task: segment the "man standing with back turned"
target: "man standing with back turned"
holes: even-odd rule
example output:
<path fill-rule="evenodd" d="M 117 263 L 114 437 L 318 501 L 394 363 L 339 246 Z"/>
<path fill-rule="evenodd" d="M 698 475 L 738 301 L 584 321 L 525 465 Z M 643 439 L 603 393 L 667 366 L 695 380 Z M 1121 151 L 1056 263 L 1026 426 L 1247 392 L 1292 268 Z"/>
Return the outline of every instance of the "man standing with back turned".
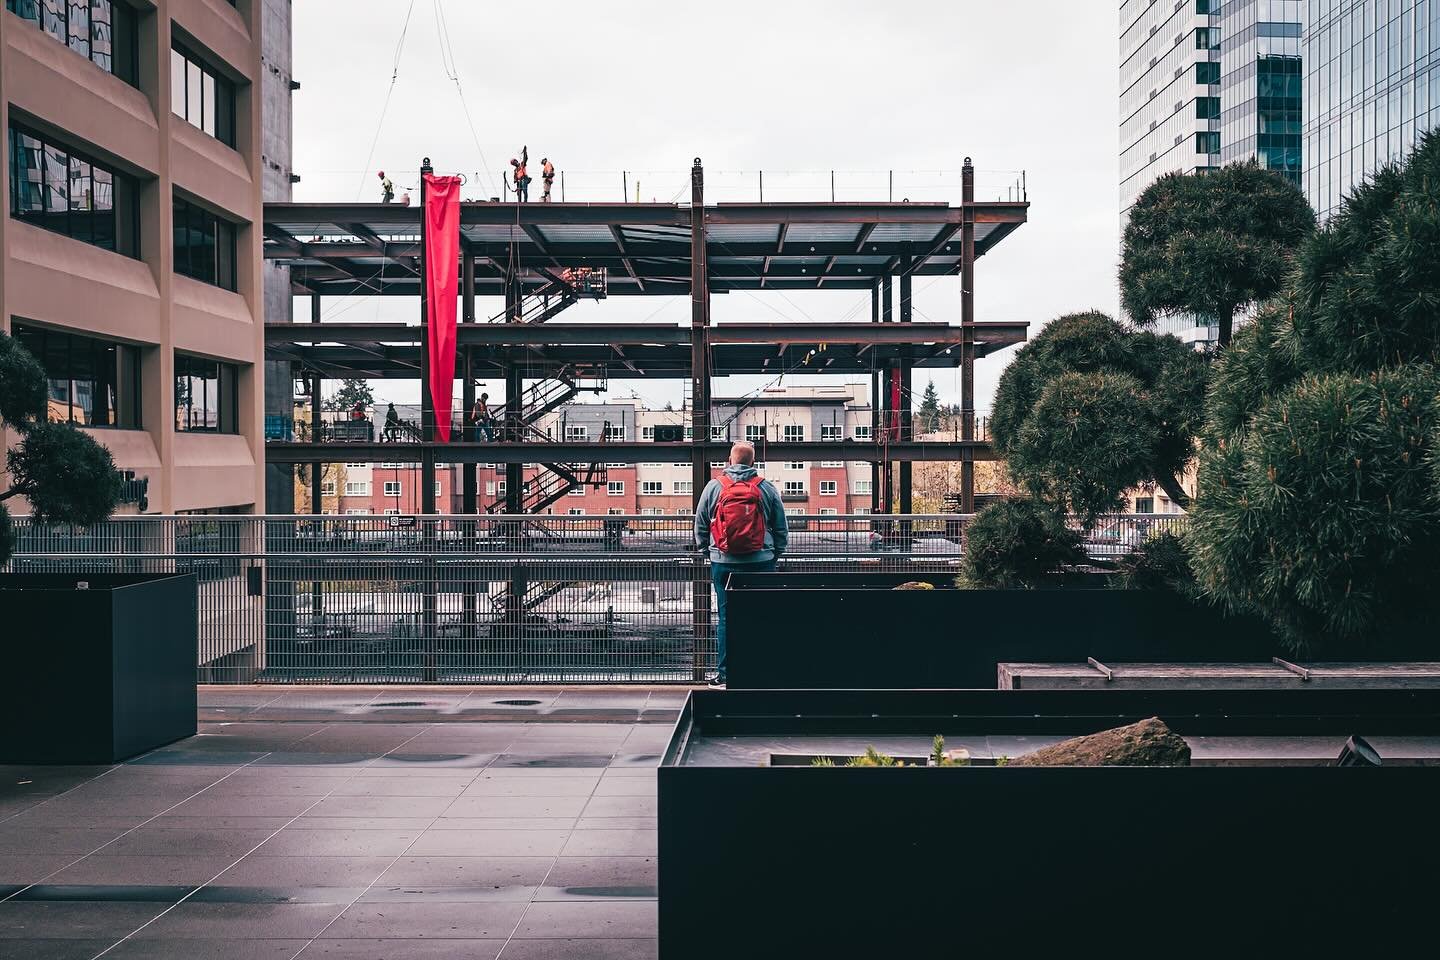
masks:
<path fill-rule="evenodd" d="M 729 461 L 720 478 L 712 479 L 702 493 L 696 509 L 694 531 L 698 550 L 709 549 L 717 615 L 717 672 L 709 686 L 718 687 L 726 684 L 727 648 L 725 580 L 731 572 L 764 572 L 773 571 L 788 542 L 788 530 L 782 499 L 772 484 L 760 477 L 754 467 L 755 449 L 749 442 L 738 442 L 732 446 Z"/>

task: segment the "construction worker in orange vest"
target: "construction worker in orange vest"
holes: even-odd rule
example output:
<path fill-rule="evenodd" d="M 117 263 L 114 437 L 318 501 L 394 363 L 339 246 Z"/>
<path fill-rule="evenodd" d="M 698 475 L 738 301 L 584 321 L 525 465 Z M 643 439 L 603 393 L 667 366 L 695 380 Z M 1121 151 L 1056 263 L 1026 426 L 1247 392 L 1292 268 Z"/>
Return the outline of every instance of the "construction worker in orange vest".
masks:
<path fill-rule="evenodd" d="M 542 181 L 543 185 L 542 202 L 551 202 L 551 193 L 555 175 L 555 170 L 552 163 L 546 158 L 542 158 Z"/>
<path fill-rule="evenodd" d="M 527 174 L 528 154 L 528 148 L 523 146 L 519 159 L 512 158 L 511 162 L 513 169 L 514 189 L 518 202 L 528 202 L 528 185 L 531 179 Z"/>

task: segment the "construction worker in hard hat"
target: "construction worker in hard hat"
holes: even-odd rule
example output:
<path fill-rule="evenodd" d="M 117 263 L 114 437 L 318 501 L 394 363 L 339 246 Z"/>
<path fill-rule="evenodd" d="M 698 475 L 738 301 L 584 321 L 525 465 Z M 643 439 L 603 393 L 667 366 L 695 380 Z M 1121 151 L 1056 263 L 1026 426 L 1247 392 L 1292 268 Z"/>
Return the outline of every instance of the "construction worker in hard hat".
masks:
<path fill-rule="evenodd" d="M 394 187 L 392 181 L 388 178 L 382 169 L 377 175 L 382 182 L 382 203 L 390 203 L 394 198 Z"/>
<path fill-rule="evenodd" d="M 542 202 L 551 202 L 551 196 L 552 188 L 555 176 L 555 170 L 553 164 L 546 158 L 542 158 L 542 181 L 543 185 Z"/>
<path fill-rule="evenodd" d="M 527 174 L 528 154 L 528 148 L 522 146 L 521 155 L 519 159 L 514 158 L 510 161 L 513 168 L 514 189 L 518 202 L 528 202 L 528 185 L 531 179 Z"/>

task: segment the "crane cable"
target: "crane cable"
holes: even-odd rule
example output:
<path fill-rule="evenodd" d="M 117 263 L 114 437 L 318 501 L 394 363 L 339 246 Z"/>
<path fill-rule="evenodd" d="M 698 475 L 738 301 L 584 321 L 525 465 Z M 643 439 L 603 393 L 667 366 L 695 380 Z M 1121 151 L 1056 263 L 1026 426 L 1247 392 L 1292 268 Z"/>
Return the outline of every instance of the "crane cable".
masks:
<path fill-rule="evenodd" d="M 365 182 L 383 125 L 398 77 L 398 69 L 402 55 L 415 0 L 410 0 L 405 19 L 401 30 L 392 64 L 392 76 L 386 94 L 374 136 L 361 173 L 361 179 L 357 192 L 357 201 L 363 193 Z"/>

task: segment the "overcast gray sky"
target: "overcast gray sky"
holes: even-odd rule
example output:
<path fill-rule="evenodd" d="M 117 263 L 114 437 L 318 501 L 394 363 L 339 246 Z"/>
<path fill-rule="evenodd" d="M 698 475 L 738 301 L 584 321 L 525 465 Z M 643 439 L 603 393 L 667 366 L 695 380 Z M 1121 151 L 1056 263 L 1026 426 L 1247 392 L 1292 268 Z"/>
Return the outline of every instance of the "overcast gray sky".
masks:
<path fill-rule="evenodd" d="M 589 3 L 549 0 L 515 6 L 474 0 L 414 0 L 392 89 L 392 71 L 410 0 L 298 0 L 294 5 L 295 144 L 296 200 L 331 201 L 377 197 L 375 170 L 386 169 L 399 188 L 415 184 L 421 156 L 431 156 L 439 172 L 466 172 L 470 198 L 493 196 L 498 173 L 524 143 L 565 172 L 568 199 L 615 200 L 639 178 L 643 200 L 682 200 L 691 159 L 704 158 L 708 199 L 752 199 L 757 170 L 765 170 L 767 199 L 827 193 L 830 169 L 854 199 L 881 199 L 894 169 L 898 193 L 924 200 L 950 194 L 965 155 L 974 157 L 979 194 L 998 196 L 1025 170 L 1032 204 L 1029 222 L 977 263 L 977 320 L 1029 320 L 1032 329 L 1065 312 L 1094 308 L 1114 313 L 1117 303 L 1117 14 L 1102 0 L 919 0 L 902 4 L 865 0 L 728 0 L 722 3 L 646 0 Z M 715 320 L 830 319 L 869 315 L 868 292 L 726 294 L 713 300 Z M 571 308 L 564 320 L 689 322 L 685 298 L 619 298 Z M 922 278 L 916 282 L 915 319 L 959 322 L 958 279 Z M 326 316 L 416 321 L 414 302 L 374 302 L 327 303 Z M 980 406 L 986 406 L 1008 353 L 976 364 Z M 678 381 L 635 384 L 647 400 L 676 399 Z M 943 400 L 958 401 L 958 377 L 945 369 L 933 373 Z M 716 394 L 742 393 L 766 381 L 738 377 Z M 413 385 L 376 391 L 401 401 L 419 396 Z M 436 10 L 443 10 L 450 48 L 443 44 Z M 482 316 L 500 311 L 498 303 L 480 305 Z M 917 371 L 917 391 L 930 371 Z"/>

